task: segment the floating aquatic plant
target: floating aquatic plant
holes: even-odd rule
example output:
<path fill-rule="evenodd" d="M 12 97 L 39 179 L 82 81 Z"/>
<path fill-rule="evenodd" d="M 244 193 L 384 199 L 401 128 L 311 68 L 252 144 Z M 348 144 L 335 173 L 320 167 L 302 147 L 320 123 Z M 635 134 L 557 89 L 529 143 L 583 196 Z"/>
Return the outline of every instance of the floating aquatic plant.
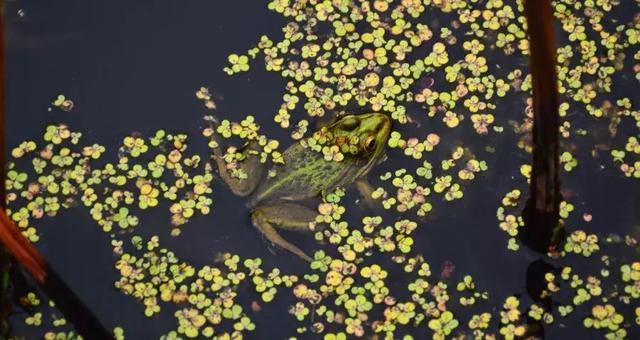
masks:
<path fill-rule="evenodd" d="M 509 295 L 494 314 L 480 310 L 458 314 L 459 308 L 476 308 L 476 301 L 487 297 L 468 274 L 453 282 L 433 277 L 430 264 L 415 250 L 421 241 L 413 236 L 424 225 L 411 219 L 431 213 L 436 201 L 464 200 L 465 189 L 493 164 L 483 159 L 482 150 L 471 150 L 451 136 L 469 127 L 477 140 L 489 145 L 497 135 L 510 133 L 509 125 L 520 137 L 518 147 L 531 152 L 530 132 L 532 124 L 531 77 L 520 67 L 529 53 L 522 1 L 403 0 L 399 1 L 300 1 L 274 0 L 266 7 L 288 19 L 280 39 L 262 36 L 253 48 L 228 56 L 227 75 L 248 71 L 259 61 L 286 80 L 280 107 L 272 113 L 274 122 L 329 161 L 342 161 L 357 140 L 337 140 L 315 125 L 315 119 L 333 113 L 384 112 L 396 122 L 387 144 L 390 157 L 402 158 L 408 169 L 386 168 L 370 196 L 399 218 L 392 220 L 375 215 L 364 217 L 359 224 L 352 222 L 343 189 L 324 195 L 313 230 L 318 241 L 328 241 L 315 253 L 308 272 L 285 275 L 276 268 L 266 270 L 264 260 L 227 254 L 211 265 L 195 266 L 183 261 L 169 249 L 160 247 L 158 238 L 134 238 L 131 245 L 114 239 L 112 244 L 118 257 L 115 267 L 120 275 L 114 286 L 140 301 L 147 317 L 162 312 L 167 305 L 175 305 L 176 328 L 163 338 L 200 337 L 238 338 L 256 329 L 250 315 L 276 299 L 285 288 L 297 299 L 288 309 L 300 335 L 309 332 L 331 340 L 377 333 L 389 338 L 407 336 L 407 327 L 428 328 L 435 339 L 467 330 L 477 337 L 521 337 L 529 330 L 523 315 L 548 324 L 590 306 L 584 326 L 605 331 L 608 338 L 624 338 L 627 327 L 618 305 L 638 302 L 639 262 L 621 262 L 619 275 L 585 274 L 564 265 L 558 273 L 547 273 L 543 298 L 569 295 L 551 309 Z M 39 238 L 35 221 L 81 202 L 104 231 L 139 229 L 138 210 L 148 210 L 168 202 L 174 235 L 197 214 L 210 214 L 213 170 L 206 156 L 187 153 L 187 135 L 159 130 L 148 139 L 137 133 L 124 137 L 116 160 L 102 161 L 111 152 L 99 144 L 79 145 L 81 134 L 62 124 L 47 126 L 42 143 L 27 140 L 10 151 L 16 164 L 10 164 L 6 184 L 11 217 L 34 243 Z M 582 151 L 569 148 L 576 138 L 589 138 L 595 156 L 603 149 L 626 177 L 640 178 L 638 137 L 640 115 L 632 98 L 611 96 L 618 84 L 616 76 L 631 65 L 636 78 L 640 77 L 639 20 L 619 24 L 610 19 L 617 1 L 555 1 L 554 13 L 562 29 L 557 55 L 563 138 L 567 143 L 560 160 L 567 171 L 584 166 Z M 253 115 L 234 121 L 207 116 L 203 134 L 212 149 L 219 148 L 213 134 L 258 145 L 254 155 L 264 162 L 282 163 L 281 141 L 262 135 Z M 532 167 L 525 163 L 502 198 L 497 213 L 499 227 L 509 235 L 508 248 L 518 250 L 517 233 L 525 226 L 518 211 Z M 572 228 L 574 213 L 581 206 L 574 200 L 561 203 L 561 216 L 571 232 L 556 259 L 604 254 L 604 234 Z M 250 175 L 237 166 L 248 157 L 240 148 L 228 147 L 222 155 L 234 178 L 247 179 Z M 619 145 L 602 146 L 598 134 L 580 128 L 583 116 L 593 120 Z M 503 98 L 523 99 L 522 121 L 509 121 Z M 406 276 L 408 284 L 397 292 L 388 281 L 395 262 Z M 238 304 L 240 287 L 252 287 L 256 294 L 251 307 Z M 200 88 L 195 95 L 209 110 L 217 107 L 208 89 Z M 72 110 L 73 102 L 61 94 L 52 104 L 64 111 Z M 490 60 L 490 50 L 514 60 L 503 65 Z M 434 12 L 451 24 L 443 27 L 429 19 Z M 616 291 L 606 280 L 620 279 L 624 291 Z M 72 337 L 70 333 L 46 333 L 48 338 Z M 39 318 L 30 316 L 33 325 Z"/>

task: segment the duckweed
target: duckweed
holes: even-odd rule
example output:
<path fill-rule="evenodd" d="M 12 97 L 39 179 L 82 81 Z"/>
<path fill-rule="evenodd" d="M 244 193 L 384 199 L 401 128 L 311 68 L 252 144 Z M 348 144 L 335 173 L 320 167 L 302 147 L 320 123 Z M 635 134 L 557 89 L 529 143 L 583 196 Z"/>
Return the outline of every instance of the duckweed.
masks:
<path fill-rule="evenodd" d="M 284 274 L 277 268 L 268 269 L 262 259 L 224 253 L 216 263 L 194 266 L 160 244 L 158 237 L 111 240 L 119 276 L 113 286 L 140 302 L 143 313 L 150 318 L 167 309 L 174 311 L 175 328 L 162 337 L 168 339 L 204 337 L 241 338 L 256 329 L 252 316 L 287 291 L 295 298 L 288 309 L 299 334 L 311 332 L 327 340 L 378 334 L 387 338 L 401 337 L 408 326 L 428 328 L 434 340 L 468 330 L 477 338 L 494 338 L 494 329 L 507 340 L 524 336 L 529 330 L 526 317 L 549 324 L 587 307 L 584 327 L 604 332 L 607 338 L 624 338 L 628 327 L 619 304 L 633 304 L 640 295 L 640 262 L 620 263 L 619 275 L 597 275 L 564 266 L 559 272 L 545 274 L 546 286 L 540 298 L 558 298 L 552 309 L 508 295 L 498 312 L 458 313 L 459 308 L 477 308 L 477 300 L 488 298 L 469 274 L 453 280 L 432 277 L 430 264 L 412 248 L 421 241 L 413 236 L 425 224 L 412 220 L 411 210 L 419 219 L 429 214 L 437 203 L 465 199 L 464 188 L 480 178 L 491 165 L 475 156 L 481 154 L 447 137 L 466 128 L 474 129 L 474 138 L 490 143 L 510 129 L 519 136 L 518 147 L 531 153 L 532 105 L 530 75 L 515 62 L 502 66 L 487 59 L 490 49 L 524 61 L 529 52 L 522 1 L 403 0 L 399 2 L 381 0 L 356 2 L 319 0 L 301 1 L 273 0 L 266 7 L 288 19 L 278 40 L 263 35 L 251 49 L 229 55 L 223 72 L 232 75 L 248 71 L 260 60 L 267 71 L 279 74 L 286 82 L 273 122 L 329 161 L 343 161 L 359 141 L 335 139 L 326 129 L 310 130 L 314 119 L 333 113 L 344 115 L 356 108 L 388 114 L 396 123 L 387 142 L 390 157 L 400 157 L 414 169 L 387 169 L 370 196 L 384 208 L 401 214 L 396 220 L 369 215 L 352 224 L 342 188 L 324 195 L 312 228 L 318 241 L 328 241 L 315 253 L 306 273 Z M 110 152 L 100 144 L 79 145 L 82 134 L 62 124 L 46 126 L 42 142 L 26 141 L 12 149 L 6 184 L 9 215 L 32 242 L 38 241 L 37 219 L 52 217 L 80 200 L 103 231 L 113 234 L 116 228 L 133 234 L 140 223 L 137 213 L 168 203 L 173 236 L 197 214 L 209 215 L 212 204 L 213 165 L 199 155 L 187 153 L 187 135 L 159 130 L 151 137 L 134 134 L 124 137 L 115 162 L 101 161 Z M 629 58 L 636 78 L 640 79 L 638 20 L 613 25 L 609 15 L 619 3 L 615 1 L 567 1 L 554 2 L 554 14 L 561 29 L 557 57 L 562 138 L 567 141 L 559 160 L 567 173 L 584 164 L 581 153 L 568 148 L 575 138 L 588 138 L 598 159 L 599 137 L 579 128 L 578 117 L 607 122 L 606 131 L 621 145 L 611 145 L 607 156 L 626 178 L 640 178 L 639 112 L 630 98 L 609 98 L 616 85 L 614 79 Z M 284 143 L 262 134 L 254 116 L 235 121 L 206 116 L 203 134 L 211 150 L 220 150 L 233 178 L 249 178 L 237 165 L 248 157 L 259 157 L 261 162 L 284 163 L 280 148 Z M 524 164 L 513 172 L 521 174 L 498 202 L 498 227 L 508 234 L 507 248 L 518 251 L 518 231 L 527 227 L 519 213 L 532 166 Z M 557 254 L 551 254 L 558 263 L 571 256 L 588 257 L 602 252 L 604 236 L 573 228 L 572 212 L 582 209 L 577 202 L 564 201 L 559 208 L 562 221 L 571 232 Z M 498 113 L 505 107 L 499 98 L 523 93 L 525 106 L 521 121 L 508 121 Z M 253 154 L 219 145 L 213 134 L 258 146 Z M 398 267 L 406 277 L 406 291 L 391 288 L 390 278 Z M 202 87 L 194 94 L 209 109 L 217 108 L 209 89 Z M 60 94 L 52 104 L 63 111 L 73 110 L 74 102 Z M 450 19 L 451 27 L 442 27 L 428 19 L 432 10 Z M 251 307 L 240 305 L 239 292 L 254 291 Z M 46 332 L 45 339 L 66 339 L 76 336 L 71 332 Z M 621 279 L 623 291 L 608 290 L 604 280 Z M 29 326 L 42 324 L 42 313 L 36 313 L 24 319 Z M 37 297 L 29 295 L 24 301 L 37 307 Z M 124 338 L 124 331 L 116 327 L 114 337 Z M 640 324 L 640 309 L 635 309 L 636 323 Z M 634 246 L 633 238 L 626 236 L 627 244 Z"/>

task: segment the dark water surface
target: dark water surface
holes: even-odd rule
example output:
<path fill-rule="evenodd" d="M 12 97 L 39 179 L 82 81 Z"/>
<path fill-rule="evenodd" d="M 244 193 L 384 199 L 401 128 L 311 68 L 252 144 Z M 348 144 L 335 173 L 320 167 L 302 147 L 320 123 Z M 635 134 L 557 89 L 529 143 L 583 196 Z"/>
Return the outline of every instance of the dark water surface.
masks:
<path fill-rule="evenodd" d="M 212 1 L 169 2 L 165 1 L 132 2 L 128 1 L 70 1 L 58 2 L 20 1 L 13 9 L 22 8 L 26 15 L 24 19 L 11 21 L 11 11 L 6 26 L 11 27 L 7 51 L 7 144 L 12 146 L 26 139 L 39 139 L 46 124 L 63 122 L 84 134 L 83 139 L 115 148 L 125 136 L 136 130 L 148 134 L 160 128 L 185 132 L 195 137 L 199 135 L 204 110 L 193 94 L 202 85 L 214 84 L 226 97 L 218 103 L 222 111 L 242 115 L 274 112 L 280 100 L 264 89 L 282 87 L 282 81 L 274 74 L 260 73 L 242 77 L 227 77 L 221 70 L 227 64 L 227 54 L 247 48 L 247 42 L 254 42 L 258 31 L 277 35 L 282 24 L 281 18 L 266 11 L 264 3 L 247 1 L 229 2 L 222 6 Z M 148 320 L 132 299 L 120 293 L 112 284 L 115 278 L 114 261 L 108 235 L 103 233 L 84 208 L 77 208 L 42 222 L 43 240 L 38 247 L 70 285 L 107 326 L 121 325 L 132 339 L 156 337 L 174 328 L 174 319 L 171 313 L 161 313 L 166 318 Z M 265 245 L 244 214 L 231 214 L 222 218 L 218 212 L 233 211 L 242 206 L 241 200 L 234 200 L 226 188 L 217 184 L 213 191 L 229 196 L 216 202 L 213 215 L 193 219 L 183 236 L 189 242 L 175 242 L 175 252 L 186 260 L 202 263 L 212 263 L 214 253 L 232 251 L 254 256 L 267 255 Z M 167 209 L 143 217 L 141 223 L 149 233 L 157 233 L 169 241 Z M 52 100 L 59 92 L 74 100 L 75 106 L 70 113 L 48 112 Z M 16 334 L 28 334 L 28 329 L 16 330 Z M 115 150 L 109 150 L 113 158 Z"/>
<path fill-rule="evenodd" d="M 285 140 L 286 135 L 270 121 L 281 103 L 282 79 L 255 66 L 251 72 L 229 77 L 222 72 L 228 54 L 244 51 L 263 34 L 280 37 L 283 18 L 267 10 L 261 1 L 155 1 L 17 1 L 7 3 L 6 23 L 8 34 L 7 59 L 7 144 L 12 147 L 27 139 L 39 140 L 46 124 L 65 123 L 74 131 L 82 131 L 85 144 L 99 143 L 107 147 L 105 159 L 115 160 L 115 150 L 125 136 L 136 130 L 147 136 L 160 128 L 189 134 L 194 153 L 206 154 L 205 141 L 199 137 L 204 109 L 193 93 L 201 86 L 208 86 L 225 98 L 217 100 L 219 115 L 236 120 L 253 113 L 268 136 Z M 496 315 L 506 297 L 515 294 L 526 300 L 526 269 L 535 256 L 506 249 L 506 237 L 498 228 L 495 213 L 501 198 L 512 186 L 520 164 L 528 161 L 528 155 L 519 150 L 512 133 L 487 137 L 498 151 L 489 153 L 482 150 L 487 140 L 477 147 L 478 158 L 488 161 L 489 169 L 466 188 L 464 199 L 452 203 L 434 202 L 434 213 L 420 222 L 421 226 L 414 235 L 417 250 L 423 253 L 436 274 L 445 260 L 456 264 L 455 278 L 472 275 L 478 287 L 489 292 L 491 300 L 477 303 Z M 108 328 L 122 326 L 128 339 L 156 338 L 175 328 L 175 320 L 168 308 L 155 317 L 145 318 L 142 306 L 112 286 L 117 276 L 109 236 L 98 227 L 84 207 L 63 211 L 57 218 L 40 220 L 38 226 L 42 239 L 37 245 L 54 267 Z M 173 250 L 180 258 L 197 266 L 212 263 L 217 253 L 232 252 L 247 257 L 262 257 L 267 267 L 278 266 L 284 273 L 302 273 L 306 267 L 300 260 L 268 245 L 252 226 L 243 199 L 235 197 L 220 181 L 214 180 L 212 215 L 194 217 L 177 239 L 169 236 L 169 212 L 162 207 L 143 213 L 136 234 L 159 235 L 163 245 Z M 588 231 L 603 230 L 623 234 L 640 223 L 638 185 L 632 184 L 607 162 L 583 156 L 579 167 L 563 180 L 563 185 L 574 192 L 573 204 L 585 207 L 594 217 L 594 222 L 580 227 Z M 288 300 L 277 300 L 254 317 L 258 333 L 249 333 L 249 338 L 274 339 L 294 335 L 296 326 L 287 314 Z M 561 320 L 567 327 L 548 327 L 548 339 L 591 338 L 595 333 L 584 333 L 580 315 Z M 76 103 L 73 111 L 48 110 L 51 101 L 61 92 Z M 520 120 L 524 109 L 524 99 L 501 106 L 504 115 Z M 310 252 L 318 247 L 312 236 L 285 234 L 297 244 Z M 30 338 L 35 329 L 24 325 L 21 313 L 13 318 L 14 333 Z M 407 160 L 392 157 L 372 173 L 374 178 Z M 472 129 L 466 125 L 461 135 L 447 138 L 463 139 Z M 468 320 L 469 311 L 455 311 L 460 320 Z M 408 283 L 399 278 L 389 286 L 403 287 Z M 630 332 L 629 338 L 640 337 L 637 327 Z M 350 189 L 348 201 L 353 202 L 358 195 Z M 364 208 L 358 206 L 351 210 L 364 215 Z M 22 19 L 15 13 L 18 9 L 25 11 Z M 625 259 L 638 254 L 618 254 Z M 595 262 L 593 272 L 601 268 Z"/>

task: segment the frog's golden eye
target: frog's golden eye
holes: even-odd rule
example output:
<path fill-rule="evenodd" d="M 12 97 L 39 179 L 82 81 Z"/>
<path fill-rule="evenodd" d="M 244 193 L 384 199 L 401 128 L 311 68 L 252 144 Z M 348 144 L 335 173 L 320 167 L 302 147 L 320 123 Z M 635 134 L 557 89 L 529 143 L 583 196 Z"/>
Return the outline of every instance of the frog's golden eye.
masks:
<path fill-rule="evenodd" d="M 371 135 L 372 136 L 367 137 L 364 143 L 364 149 L 366 152 L 370 152 L 374 150 L 376 146 L 376 143 L 375 136 Z"/>

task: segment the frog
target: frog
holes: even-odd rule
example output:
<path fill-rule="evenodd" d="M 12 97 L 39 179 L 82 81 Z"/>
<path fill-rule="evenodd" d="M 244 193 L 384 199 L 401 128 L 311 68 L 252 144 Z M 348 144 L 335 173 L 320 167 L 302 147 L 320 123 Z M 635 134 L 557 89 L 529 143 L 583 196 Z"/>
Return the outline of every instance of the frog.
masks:
<path fill-rule="evenodd" d="M 385 113 L 364 113 L 345 115 L 318 130 L 324 136 L 329 136 L 326 145 L 348 146 L 348 151 L 341 160 L 327 160 L 318 147 L 311 147 L 311 139 L 302 139 L 292 144 L 282 152 L 283 164 L 273 164 L 271 169 L 261 161 L 259 156 L 261 148 L 256 141 L 248 141 L 237 151 L 243 153 L 243 160 L 234 165 L 236 169 L 240 168 L 247 176 L 233 176 L 217 139 L 212 156 L 220 178 L 236 196 L 247 197 L 247 205 L 253 226 L 272 244 L 291 253 L 308 262 L 312 260 L 304 251 L 280 235 L 278 229 L 294 231 L 309 231 L 318 213 L 303 203 L 308 200 L 321 197 L 339 187 L 346 188 L 355 183 L 356 187 L 364 197 L 370 197 L 372 189 L 366 180 L 367 173 L 385 158 L 384 149 L 391 131 L 391 120 Z M 214 128 L 218 121 L 214 120 Z"/>

